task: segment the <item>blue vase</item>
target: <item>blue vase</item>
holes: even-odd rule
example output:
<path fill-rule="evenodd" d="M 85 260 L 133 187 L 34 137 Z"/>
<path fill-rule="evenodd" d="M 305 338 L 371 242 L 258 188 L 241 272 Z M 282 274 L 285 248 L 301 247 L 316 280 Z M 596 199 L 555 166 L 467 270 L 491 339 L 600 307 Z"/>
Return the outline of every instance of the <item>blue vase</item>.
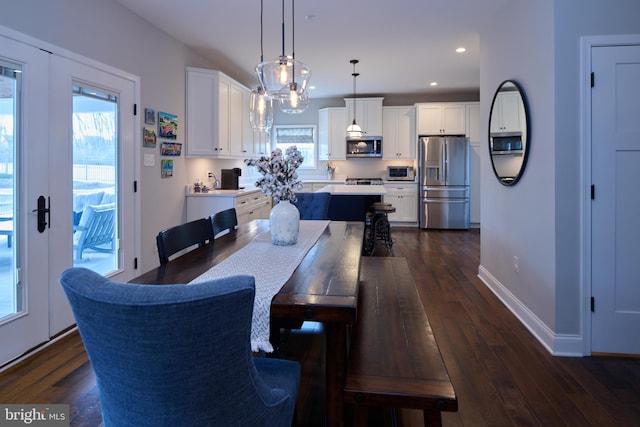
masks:
<path fill-rule="evenodd" d="M 299 231 L 300 215 L 296 206 L 285 200 L 279 202 L 271 209 L 270 216 L 270 228 L 272 243 L 275 245 L 283 246 L 296 244 Z"/>

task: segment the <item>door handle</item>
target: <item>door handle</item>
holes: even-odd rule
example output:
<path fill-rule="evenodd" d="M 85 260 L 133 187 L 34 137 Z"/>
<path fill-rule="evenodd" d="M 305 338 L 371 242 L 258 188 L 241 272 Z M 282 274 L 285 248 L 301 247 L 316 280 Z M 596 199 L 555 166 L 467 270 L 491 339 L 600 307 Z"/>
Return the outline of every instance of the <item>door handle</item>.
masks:
<path fill-rule="evenodd" d="M 47 200 L 42 194 L 37 200 L 37 208 L 31 212 L 37 212 L 37 228 L 40 233 L 43 233 L 48 224 L 50 229 L 50 210 L 47 206 L 47 203 L 50 207 L 50 196 Z"/>

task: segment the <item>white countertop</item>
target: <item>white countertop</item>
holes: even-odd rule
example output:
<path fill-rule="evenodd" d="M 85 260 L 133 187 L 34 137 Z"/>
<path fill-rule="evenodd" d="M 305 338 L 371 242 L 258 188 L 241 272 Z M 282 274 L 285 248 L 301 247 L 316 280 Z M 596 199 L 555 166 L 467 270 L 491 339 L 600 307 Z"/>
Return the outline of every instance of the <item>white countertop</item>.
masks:
<path fill-rule="evenodd" d="M 187 186 L 186 193 L 186 197 L 196 197 L 219 196 L 236 196 L 256 192 L 261 190 L 255 187 L 241 189 L 235 190 L 224 190 L 218 189 L 214 190 L 210 190 L 207 192 L 194 192 L 193 187 Z"/>
<path fill-rule="evenodd" d="M 324 186 L 315 192 L 328 192 L 332 195 L 383 195 L 387 193 L 383 185 L 356 185 L 336 184 Z"/>

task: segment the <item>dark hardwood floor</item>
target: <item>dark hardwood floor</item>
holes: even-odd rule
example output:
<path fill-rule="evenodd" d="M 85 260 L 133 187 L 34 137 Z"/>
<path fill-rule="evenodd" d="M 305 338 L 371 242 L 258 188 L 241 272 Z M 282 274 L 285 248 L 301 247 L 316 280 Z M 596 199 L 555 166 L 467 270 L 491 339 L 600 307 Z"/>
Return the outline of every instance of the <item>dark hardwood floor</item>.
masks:
<path fill-rule="evenodd" d="M 640 426 L 640 359 L 613 358 L 609 357 L 563 358 L 551 356 L 477 277 L 479 258 L 479 231 L 426 231 L 413 228 L 393 228 L 395 255 L 407 258 L 459 400 L 459 412 L 443 414 L 443 426 Z M 78 336 L 74 333 L 19 365 L 0 374 L 0 403 L 70 403 L 73 426 L 101 426 L 99 404 L 94 377 Z M 283 356 L 302 361 L 303 373 L 298 402 L 298 424 L 302 426 L 321 426 L 323 410 L 323 337 L 319 325 L 309 324 L 304 330 L 286 335 Z M 421 412 L 404 410 L 398 414 L 398 424 L 404 426 L 422 426 Z M 388 412 L 382 411 L 378 417 L 371 417 L 377 425 L 388 425 Z M 377 255 L 386 256 L 382 247 L 376 249 Z"/>

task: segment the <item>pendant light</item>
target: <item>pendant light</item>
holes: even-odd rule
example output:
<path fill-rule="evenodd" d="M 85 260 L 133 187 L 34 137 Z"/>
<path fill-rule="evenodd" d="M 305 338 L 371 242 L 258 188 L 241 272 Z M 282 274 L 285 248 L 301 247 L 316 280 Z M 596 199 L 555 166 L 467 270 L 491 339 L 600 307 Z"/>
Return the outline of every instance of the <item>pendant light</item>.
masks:
<path fill-rule="evenodd" d="M 357 59 L 353 59 L 349 62 L 353 65 L 353 74 L 352 72 L 353 80 L 353 120 L 351 124 L 347 128 L 347 138 L 361 138 L 365 132 L 361 128 L 356 121 L 356 106 L 357 102 L 356 89 L 356 78 L 360 75 L 355 70 L 356 65 L 359 61 Z"/>
<path fill-rule="evenodd" d="M 307 89 L 309 80 L 311 76 L 311 68 L 307 65 L 295 59 L 295 51 L 293 48 L 291 57 L 285 56 L 285 15 L 284 0 L 282 0 L 282 55 L 270 61 L 262 62 L 256 66 L 256 70 L 262 86 L 268 95 L 275 101 L 277 101 L 280 108 L 283 112 L 290 114 L 296 114 L 301 113 L 307 109 L 310 102 L 310 98 Z M 294 17 L 295 19 L 294 0 L 292 0 L 292 48 L 295 44 Z"/>
<path fill-rule="evenodd" d="M 273 105 L 272 98 L 268 95 L 261 82 L 260 82 L 257 88 L 252 90 L 250 96 L 250 120 L 251 126 L 254 131 L 260 131 L 267 132 L 271 129 L 273 122 Z M 260 19 L 260 53 L 261 51 L 260 61 L 262 64 L 263 60 L 263 0 L 261 0 Z"/>

